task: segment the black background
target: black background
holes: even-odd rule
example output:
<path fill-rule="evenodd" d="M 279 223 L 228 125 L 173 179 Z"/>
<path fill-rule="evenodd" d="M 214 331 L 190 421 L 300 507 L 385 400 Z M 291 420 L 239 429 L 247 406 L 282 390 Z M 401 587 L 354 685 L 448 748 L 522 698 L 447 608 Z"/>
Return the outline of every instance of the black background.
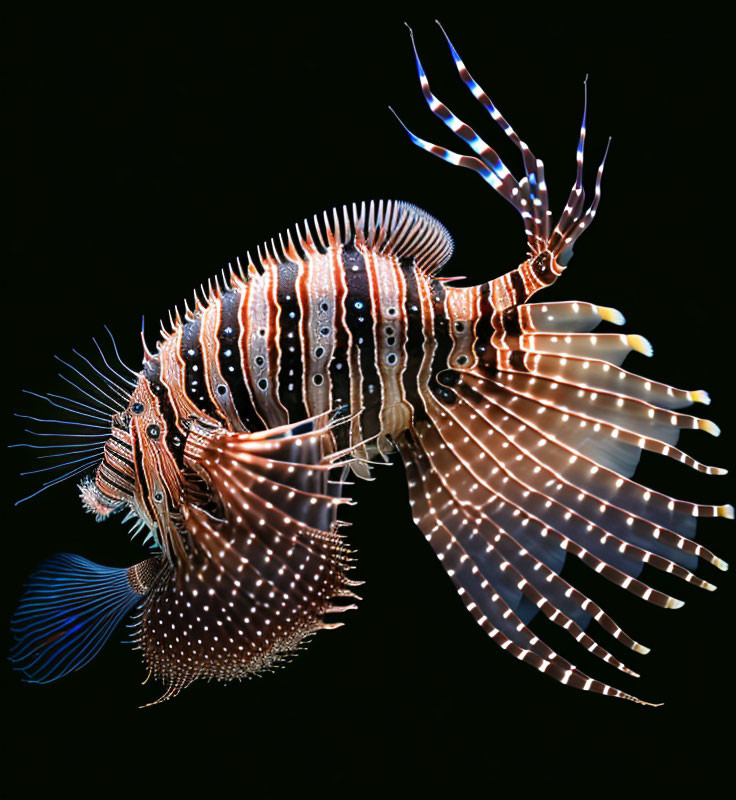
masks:
<path fill-rule="evenodd" d="M 462 148 L 422 103 L 403 19 L 412 22 L 435 92 L 497 147 L 510 166 L 519 168 L 517 154 L 461 85 L 430 11 L 379 12 L 362 3 L 360 11 L 266 14 L 103 12 L 89 16 L 30 13 L 9 27 L 9 232 L 4 294 L 7 323 L 4 365 L 12 410 L 31 408 L 20 389 L 59 390 L 52 355 L 88 348 L 107 323 L 130 361 L 140 363 L 139 320 L 145 315 L 152 343 L 158 318 L 228 261 L 301 218 L 343 202 L 391 196 L 413 201 L 443 220 L 456 239 L 456 254 L 445 271 L 484 281 L 516 265 L 523 257 L 523 232 L 514 212 L 472 173 L 449 167 L 412 146 L 386 107 L 390 102 L 415 132 L 441 144 Z M 319 635 L 289 668 L 241 685 L 194 685 L 173 702 L 141 711 L 136 706 L 156 697 L 134 652 L 114 640 L 88 668 L 47 687 L 24 685 L 7 669 L 7 775 L 14 790 L 100 790 L 246 792 L 310 787 L 502 792 L 564 789 L 575 794 L 682 788 L 718 789 L 729 767 L 727 722 L 733 717 L 730 623 L 734 581 L 705 565 L 699 574 L 722 585 L 714 596 L 657 574 L 655 582 L 688 602 L 678 613 L 652 608 L 569 565 L 569 574 L 653 652 L 647 658 L 613 648 L 644 675 L 637 682 L 578 652 L 576 643 L 543 625 L 538 629 L 580 667 L 665 707 L 648 708 L 564 688 L 501 653 L 466 614 L 443 570 L 411 522 L 401 468 L 379 470 L 376 483 L 356 486 L 350 541 L 358 549 L 364 600 L 340 631 Z M 705 462 L 728 466 L 731 450 L 732 303 L 723 280 L 732 270 L 724 47 L 718 21 L 696 10 L 683 20 L 599 17 L 568 7 L 546 12 L 442 11 L 441 18 L 472 72 L 545 163 L 553 202 L 559 211 L 572 180 L 584 74 L 590 72 L 589 180 L 609 134 L 613 137 L 599 217 L 580 241 L 570 268 L 546 298 L 589 300 L 617 307 L 655 346 L 655 359 L 632 356 L 629 368 L 686 388 L 708 388 L 714 404 L 705 412 L 725 429 L 721 439 L 686 433 L 682 444 Z M 14 474 L 35 465 L 13 449 L 7 459 L 11 481 L 4 528 L 8 617 L 29 569 L 52 551 L 77 552 L 102 563 L 128 565 L 141 557 L 116 520 L 100 526 L 82 511 L 71 481 L 18 508 L 11 504 L 36 485 Z M 708 502 L 728 502 L 727 483 L 645 456 L 639 479 L 678 496 Z M 735 554 L 728 522 L 705 520 L 701 540 L 727 559 Z M 14 421 L 10 441 L 22 439 L 21 424 Z"/>

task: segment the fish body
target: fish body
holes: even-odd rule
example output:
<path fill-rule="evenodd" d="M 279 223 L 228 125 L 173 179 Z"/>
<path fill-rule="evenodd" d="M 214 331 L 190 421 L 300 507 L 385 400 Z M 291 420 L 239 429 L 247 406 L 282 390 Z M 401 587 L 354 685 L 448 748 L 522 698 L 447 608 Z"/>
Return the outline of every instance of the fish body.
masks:
<path fill-rule="evenodd" d="M 679 410 L 708 396 L 651 381 L 620 368 L 629 352 L 651 355 L 650 343 L 638 335 L 593 331 L 601 323 L 622 324 L 619 311 L 585 302 L 532 303 L 531 298 L 565 271 L 577 239 L 598 211 L 603 164 L 598 171 L 593 202 L 586 207 L 582 182 L 585 118 L 581 127 L 576 179 L 562 215 L 553 225 L 542 165 L 478 86 L 450 44 L 459 76 L 521 152 L 525 177 L 516 179 L 492 148 L 435 97 L 417 56 L 421 88 L 430 108 L 475 154 L 461 155 L 409 134 L 414 144 L 446 161 L 475 171 L 522 215 L 528 250 L 520 266 L 480 286 L 454 287 L 439 272 L 452 253 L 452 240 L 443 225 L 413 205 L 395 200 L 356 204 L 295 227 L 210 283 L 192 307 L 176 313 L 135 377 L 101 377 L 110 428 L 98 467 L 79 485 L 83 505 L 100 520 L 125 509 L 155 541 L 156 554 L 127 569 L 103 567 L 76 556 L 63 555 L 45 565 L 31 580 L 14 619 L 14 661 L 30 680 L 50 681 L 89 662 L 122 619 L 135 612 L 135 642 L 149 671 L 165 683 L 167 699 L 198 678 L 229 680 L 257 673 L 286 659 L 314 632 L 339 626 L 335 616 L 356 607 L 351 553 L 340 531 L 345 473 L 369 479 L 372 463 L 397 451 L 406 471 L 413 516 L 476 621 L 504 650 L 567 685 L 640 702 L 636 697 L 585 674 L 535 636 L 528 625 L 541 613 L 603 661 L 629 675 L 636 674 L 587 631 L 591 625 L 640 655 L 648 650 L 560 574 L 568 554 L 639 598 L 669 609 L 683 603 L 639 579 L 645 563 L 706 589 L 715 588 L 692 572 L 700 557 L 722 569 L 726 564 L 693 540 L 698 516 L 733 516 L 732 507 L 679 501 L 636 483 L 632 477 L 642 450 L 657 452 L 712 475 L 724 472 L 701 464 L 675 447 L 681 428 L 718 432 L 714 424 Z"/>

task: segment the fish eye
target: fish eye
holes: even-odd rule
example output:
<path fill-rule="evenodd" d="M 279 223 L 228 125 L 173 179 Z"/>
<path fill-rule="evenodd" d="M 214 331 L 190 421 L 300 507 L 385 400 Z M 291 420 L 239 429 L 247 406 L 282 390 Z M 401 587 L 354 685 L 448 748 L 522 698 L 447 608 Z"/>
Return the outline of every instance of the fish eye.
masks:
<path fill-rule="evenodd" d="M 144 405 L 140 402 L 136 402 L 132 404 L 131 409 L 132 414 L 139 415 L 143 413 L 144 409 Z"/>
<path fill-rule="evenodd" d="M 146 428 L 146 432 L 149 438 L 156 440 L 160 437 L 161 431 L 160 426 L 156 424 L 151 424 Z"/>
<path fill-rule="evenodd" d="M 163 493 L 159 491 L 154 494 L 153 498 L 155 502 L 159 503 L 163 501 Z"/>

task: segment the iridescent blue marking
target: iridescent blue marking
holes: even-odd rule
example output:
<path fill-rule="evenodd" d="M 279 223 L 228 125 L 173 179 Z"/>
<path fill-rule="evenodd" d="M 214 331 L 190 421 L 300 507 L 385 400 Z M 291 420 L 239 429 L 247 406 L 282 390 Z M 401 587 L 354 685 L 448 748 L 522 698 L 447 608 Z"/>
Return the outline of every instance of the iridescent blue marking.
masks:
<path fill-rule="evenodd" d="M 81 668 L 94 658 L 120 623 L 142 598 L 130 585 L 127 569 L 101 566 L 76 555 L 58 554 L 45 562 L 29 581 L 11 623 L 14 640 L 9 659 L 29 682 L 47 683 Z"/>
<path fill-rule="evenodd" d="M 392 108 L 391 110 L 410 138 L 413 143 L 428 152 L 454 165 L 466 166 L 481 175 L 485 181 L 489 183 L 494 190 L 498 190 L 502 185 L 502 181 L 489 169 L 476 159 L 470 163 L 463 164 L 461 159 L 465 158 L 454 152 L 432 144 L 422 139 L 411 132 Z M 507 198 L 516 208 L 516 202 L 509 198 Z"/>
<path fill-rule="evenodd" d="M 433 113 L 441 119 L 446 126 L 450 128 L 455 135 L 467 142 L 473 150 L 495 173 L 498 178 L 502 181 L 509 177 L 510 172 L 498 155 L 486 142 L 479 137 L 477 133 L 459 118 L 443 103 L 432 92 L 427 78 L 418 55 L 413 33 L 409 28 L 416 63 L 420 81 L 424 80 L 427 91 L 432 99 L 431 101 L 425 96 L 426 101 Z M 467 136 L 458 132 L 459 127 L 464 127 L 471 131 L 472 136 Z M 444 113 L 439 113 L 432 105 L 432 100 L 440 106 Z"/>

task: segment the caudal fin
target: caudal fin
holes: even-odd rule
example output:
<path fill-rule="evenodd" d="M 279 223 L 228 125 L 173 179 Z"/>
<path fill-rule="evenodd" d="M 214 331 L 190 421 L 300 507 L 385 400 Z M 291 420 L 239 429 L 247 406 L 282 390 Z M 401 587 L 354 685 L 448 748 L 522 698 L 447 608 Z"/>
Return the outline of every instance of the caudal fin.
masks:
<path fill-rule="evenodd" d="M 549 283 L 562 271 L 572 255 L 572 248 L 576 240 L 590 225 L 596 214 L 600 198 L 601 181 L 607 150 L 597 170 L 593 200 L 586 209 L 583 185 L 583 168 L 587 104 L 587 79 L 585 86 L 585 100 L 576 156 L 576 176 L 562 215 L 553 228 L 543 162 L 530 149 L 471 75 L 449 38 L 440 25 L 449 46 L 452 58 L 461 80 L 520 152 L 525 176 L 518 180 L 492 147 L 485 142 L 472 127 L 455 115 L 432 91 L 412 37 L 417 68 L 422 92 L 431 111 L 460 139 L 473 151 L 475 155 L 460 154 L 425 140 L 414 134 L 398 119 L 415 145 L 451 164 L 467 168 L 477 173 L 521 215 L 525 230 L 530 258 L 546 254 L 551 257 L 549 265 L 539 263 L 547 272 L 542 283 Z"/>
<path fill-rule="evenodd" d="M 14 640 L 9 659 L 29 682 L 48 683 L 81 668 L 94 658 L 121 622 L 142 598 L 129 580 L 129 569 L 101 566 L 79 556 L 70 554 L 57 554 L 45 562 L 30 578 L 11 623 Z"/>

